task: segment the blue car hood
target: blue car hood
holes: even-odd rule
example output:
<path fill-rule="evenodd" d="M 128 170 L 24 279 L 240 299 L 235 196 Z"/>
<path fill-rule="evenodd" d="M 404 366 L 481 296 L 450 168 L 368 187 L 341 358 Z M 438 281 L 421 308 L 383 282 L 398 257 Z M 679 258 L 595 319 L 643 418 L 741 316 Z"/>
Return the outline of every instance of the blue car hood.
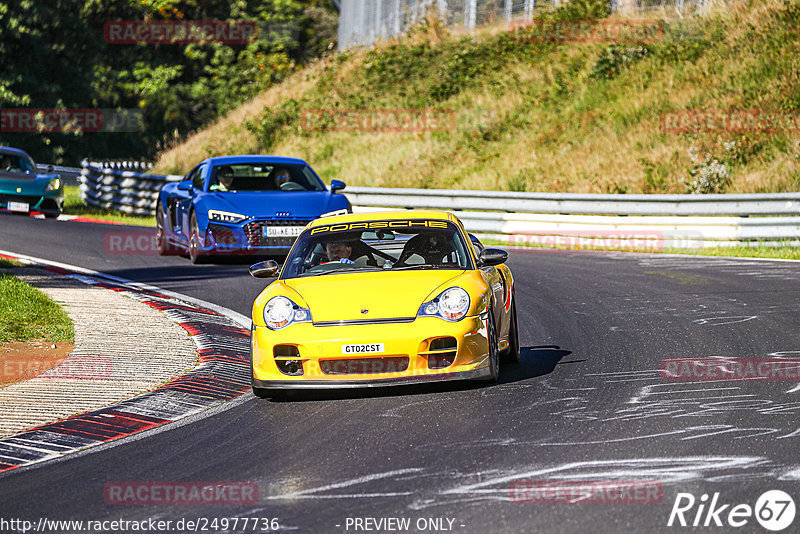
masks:
<path fill-rule="evenodd" d="M 315 218 L 323 213 L 348 206 L 344 196 L 326 191 L 277 191 L 257 192 L 240 191 L 236 192 L 223 192 L 207 193 L 204 198 L 206 209 L 217 209 L 237 213 L 251 217 L 274 217 L 280 211 L 282 217 Z"/>

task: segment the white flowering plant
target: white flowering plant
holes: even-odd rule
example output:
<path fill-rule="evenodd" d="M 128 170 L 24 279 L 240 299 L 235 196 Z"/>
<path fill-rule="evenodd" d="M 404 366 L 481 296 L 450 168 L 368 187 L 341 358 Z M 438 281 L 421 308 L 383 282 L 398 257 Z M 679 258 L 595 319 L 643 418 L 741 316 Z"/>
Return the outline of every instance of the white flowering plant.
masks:
<path fill-rule="evenodd" d="M 742 147 L 740 142 L 739 141 L 722 142 L 725 150 L 725 156 L 721 158 L 714 157 L 710 152 L 706 152 L 701 159 L 698 147 L 693 146 L 689 148 L 688 152 L 692 165 L 688 170 L 689 176 L 684 182 L 688 193 L 697 194 L 722 193 L 731 182 L 731 169 L 741 158 Z"/>

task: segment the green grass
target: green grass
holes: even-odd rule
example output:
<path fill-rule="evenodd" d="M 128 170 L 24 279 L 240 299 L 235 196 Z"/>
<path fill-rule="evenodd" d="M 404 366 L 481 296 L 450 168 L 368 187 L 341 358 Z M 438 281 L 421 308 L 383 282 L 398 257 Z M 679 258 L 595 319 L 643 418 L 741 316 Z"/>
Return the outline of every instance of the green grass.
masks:
<path fill-rule="evenodd" d="M 116 211 L 97 208 L 85 205 L 81 198 L 78 186 L 64 186 L 64 197 L 63 213 L 69 215 L 74 215 L 121 223 L 129 225 L 139 226 L 156 227 L 155 216 L 143 216 L 127 215 Z"/>
<path fill-rule="evenodd" d="M 0 343 L 15 342 L 43 341 L 50 342 L 74 342 L 74 330 L 72 321 L 64 310 L 55 302 L 43 293 L 9 274 L 0 274 Z"/>
<path fill-rule="evenodd" d="M 695 249 L 671 249 L 665 250 L 666 253 L 696 255 L 702 255 L 726 257 L 744 257 L 763 258 L 800 260 L 800 247 L 737 246 L 733 247 L 722 247 Z"/>

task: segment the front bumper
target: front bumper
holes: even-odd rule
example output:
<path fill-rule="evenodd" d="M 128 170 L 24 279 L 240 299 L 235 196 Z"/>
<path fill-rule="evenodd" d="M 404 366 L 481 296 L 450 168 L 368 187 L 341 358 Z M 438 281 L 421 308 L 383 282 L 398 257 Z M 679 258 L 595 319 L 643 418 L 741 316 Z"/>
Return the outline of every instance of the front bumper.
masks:
<path fill-rule="evenodd" d="M 491 375 L 488 356 L 487 326 L 485 320 L 475 315 L 452 324 L 434 317 L 417 318 L 413 322 L 363 325 L 327 326 L 314 326 L 309 323 L 294 324 L 280 331 L 273 331 L 265 327 L 255 327 L 251 339 L 253 387 L 265 389 L 298 389 L 375 387 L 416 384 L 439 381 L 489 379 Z M 457 345 L 452 363 L 443 368 L 429 368 L 429 359 L 433 357 L 432 341 L 441 338 L 454 338 Z M 342 355 L 342 345 L 383 342 L 385 350 L 379 354 Z M 407 358 L 408 364 L 402 371 L 361 373 L 348 371 L 369 368 L 369 361 L 378 362 L 372 369 L 383 369 L 381 360 Z M 279 369 L 278 362 L 289 359 L 302 362 L 303 375 L 291 376 Z M 276 356 L 275 346 L 295 346 L 297 351 L 297 356 Z M 334 373 L 330 371 L 337 368 L 345 372 Z"/>
<path fill-rule="evenodd" d="M 305 380 L 301 381 L 293 380 L 264 380 L 252 379 L 253 387 L 264 389 L 340 389 L 397 386 L 446 381 L 487 380 L 492 376 L 488 366 L 483 368 L 453 373 L 443 373 L 432 375 L 420 375 L 416 376 L 362 380 L 344 379 L 334 380 Z"/>
<path fill-rule="evenodd" d="M 4 191 L 0 191 L 0 209 L 8 210 L 8 202 L 20 202 L 28 204 L 29 208 L 29 212 L 38 212 L 52 214 L 61 214 L 64 199 L 62 190 L 55 190 L 44 193 L 27 191 L 24 190 L 20 193 Z"/>

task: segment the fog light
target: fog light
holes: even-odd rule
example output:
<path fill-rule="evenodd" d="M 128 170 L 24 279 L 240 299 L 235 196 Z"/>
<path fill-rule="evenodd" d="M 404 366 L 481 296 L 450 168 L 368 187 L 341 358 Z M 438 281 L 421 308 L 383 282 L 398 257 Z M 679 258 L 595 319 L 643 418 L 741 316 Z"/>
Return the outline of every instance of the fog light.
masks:
<path fill-rule="evenodd" d="M 292 376 L 298 376 L 303 375 L 304 372 L 302 360 L 277 360 L 276 363 L 281 373 Z"/>

